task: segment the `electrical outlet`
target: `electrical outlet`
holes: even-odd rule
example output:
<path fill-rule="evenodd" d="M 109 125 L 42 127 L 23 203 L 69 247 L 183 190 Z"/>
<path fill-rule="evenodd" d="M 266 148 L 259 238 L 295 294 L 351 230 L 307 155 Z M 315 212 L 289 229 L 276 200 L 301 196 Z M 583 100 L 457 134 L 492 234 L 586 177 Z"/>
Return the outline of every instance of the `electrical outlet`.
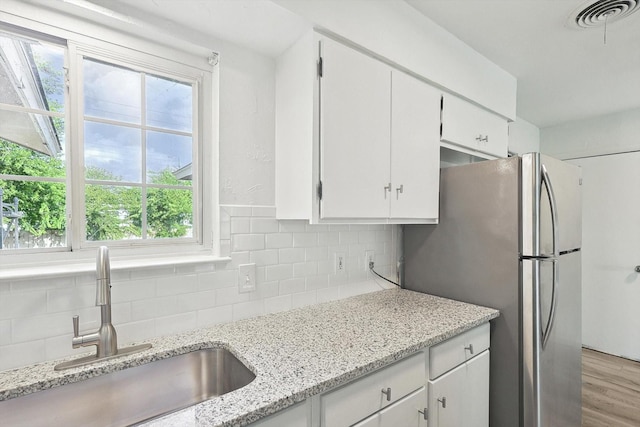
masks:
<path fill-rule="evenodd" d="M 256 290 L 256 266 L 255 262 L 250 264 L 246 264 L 238 265 L 238 292 L 243 293 L 251 292 Z"/>
<path fill-rule="evenodd" d="M 372 250 L 368 250 L 366 251 L 365 252 L 365 271 L 369 271 L 370 269 L 374 267 L 375 257 L 375 252 Z"/>
<path fill-rule="evenodd" d="M 341 253 L 335 253 L 335 266 L 334 271 L 336 275 L 345 275 L 346 273 L 346 258 L 345 253 L 339 252 Z"/>

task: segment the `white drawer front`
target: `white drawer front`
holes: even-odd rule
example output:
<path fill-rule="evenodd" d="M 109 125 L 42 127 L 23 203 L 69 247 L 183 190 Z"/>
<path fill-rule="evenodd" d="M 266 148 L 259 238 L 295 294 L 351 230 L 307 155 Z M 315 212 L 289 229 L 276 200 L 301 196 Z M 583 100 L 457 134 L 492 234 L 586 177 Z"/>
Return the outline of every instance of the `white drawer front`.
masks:
<path fill-rule="evenodd" d="M 434 379 L 479 354 L 490 347 L 490 324 L 486 323 L 447 340 L 430 348 L 429 369 L 429 378 Z"/>
<path fill-rule="evenodd" d="M 357 424 L 353 427 L 427 427 L 427 422 L 420 411 L 425 411 L 427 399 L 426 388 L 422 388 Z"/>
<path fill-rule="evenodd" d="M 350 383 L 336 390 L 321 396 L 321 425 L 327 427 L 350 426 L 418 389 L 424 386 L 425 380 L 425 354 L 421 352 L 416 354 Z M 382 393 L 382 389 L 390 391 L 388 400 L 387 395 Z"/>
<path fill-rule="evenodd" d="M 499 157 L 506 157 L 508 146 L 508 122 L 503 118 L 463 100 L 445 93 L 442 114 L 442 130 L 441 141 L 462 146 Z"/>

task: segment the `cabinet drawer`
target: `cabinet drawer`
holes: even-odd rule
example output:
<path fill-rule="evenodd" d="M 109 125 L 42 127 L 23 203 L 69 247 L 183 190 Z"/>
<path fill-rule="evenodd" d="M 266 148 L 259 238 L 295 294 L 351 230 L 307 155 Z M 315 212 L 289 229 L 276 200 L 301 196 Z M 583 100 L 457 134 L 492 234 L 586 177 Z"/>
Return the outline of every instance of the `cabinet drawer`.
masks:
<path fill-rule="evenodd" d="M 336 390 L 321 396 L 321 425 L 326 427 L 349 426 L 388 406 L 421 387 L 425 384 L 425 354 L 421 352 L 416 354 L 350 383 Z M 386 395 L 381 392 L 390 388 L 389 401 Z"/>
<path fill-rule="evenodd" d="M 434 379 L 477 355 L 490 347 L 490 324 L 486 323 L 447 340 L 430 348 L 429 369 L 429 378 Z"/>
<path fill-rule="evenodd" d="M 490 354 L 488 349 L 476 357 L 450 371 L 433 381 L 429 381 L 429 427 L 448 427 L 453 426 L 476 427 L 489 427 L 489 377 Z"/>
<path fill-rule="evenodd" d="M 498 157 L 506 157 L 508 149 L 508 122 L 503 118 L 463 100 L 445 93 L 443 100 L 441 122 L 441 141 L 462 146 Z"/>
<path fill-rule="evenodd" d="M 423 414 L 417 411 L 425 411 L 427 397 L 426 390 L 423 386 L 422 388 L 355 425 L 354 427 L 395 427 L 399 426 L 406 427 L 426 427 L 427 423 Z"/>

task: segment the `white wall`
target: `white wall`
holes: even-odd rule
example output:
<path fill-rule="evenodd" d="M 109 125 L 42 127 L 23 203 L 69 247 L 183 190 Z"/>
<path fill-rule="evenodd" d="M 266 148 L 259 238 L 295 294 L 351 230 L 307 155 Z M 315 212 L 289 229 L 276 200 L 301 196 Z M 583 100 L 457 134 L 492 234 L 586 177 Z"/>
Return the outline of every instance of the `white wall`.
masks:
<path fill-rule="evenodd" d="M 518 116 L 514 122 L 509 123 L 509 130 L 508 149 L 510 153 L 522 154 L 532 152 L 540 152 L 540 132 L 539 128 L 523 119 Z"/>
<path fill-rule="evenodd" d="M 337 34 L 427 79 L 502 115 L 514 120 L 516 111 L 516 79 L 428 18 L 418 12 L 407 3 L 400 1 L 351 0 L 347 1 L 305 0 L 272 0 L 277 4 L 299 15 L 318 26 Z"/>
<path fill-rule="evenodd" d="M 634 109 L 618 113 L 570 122 L 555 126 L 541 129 L 540 134 L 540 145 L 541 151 L 561 159 L 575 158 L 640 150 L 640 109 Z"/>
<path fill-rule="evenodd" d="M 393 278 L 397 227 L 358 225 L 311 226 L 301 221 L 275 221 L 274 106 L 274 63 L 272 59 L 219 40 L 190 40 L 220 52 L 220 172 L 221 202 L 220 225 L 222 255 L 231 256 L 231 262 L 224 264 L 116 271 L 112 277 L 113 317 L 121 345 L 190 329 L 382 289 L 364 270 L 364 250 L 375 250 L 377 271 Z M 99 310 L 95 305 L 95 279 L 93 274 L 81 274 L 61 277 L 0 281 L 0 371 L 86 351 L 71 349 L 72 328 L 71 317 L 79 313 L 82 331 L 97 329 Z M 257 291 L 240 295 L 237 290 L 237 265 L 250 262 L 257 264 Z M 334 274 L 333 263 L 335 251 L 347 254 L 347 272 L 342 275 Z M 7 5 L 25 5 L 8 1 Z"/>

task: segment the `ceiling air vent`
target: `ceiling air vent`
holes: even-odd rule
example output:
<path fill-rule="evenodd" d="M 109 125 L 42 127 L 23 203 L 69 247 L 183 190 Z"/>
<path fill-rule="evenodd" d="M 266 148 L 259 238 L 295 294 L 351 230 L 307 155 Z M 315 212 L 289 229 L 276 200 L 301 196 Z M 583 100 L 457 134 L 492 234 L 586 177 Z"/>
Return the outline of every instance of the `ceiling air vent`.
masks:
<path fill-rule="evenodd" d="M 569 24 L 574 27 L 581 28 L 591 28 L 604 26 L 627 17 L 640 9 L 640 0 L 599 0 L 584 4 L 575 10 L 569 17 Z"/>

